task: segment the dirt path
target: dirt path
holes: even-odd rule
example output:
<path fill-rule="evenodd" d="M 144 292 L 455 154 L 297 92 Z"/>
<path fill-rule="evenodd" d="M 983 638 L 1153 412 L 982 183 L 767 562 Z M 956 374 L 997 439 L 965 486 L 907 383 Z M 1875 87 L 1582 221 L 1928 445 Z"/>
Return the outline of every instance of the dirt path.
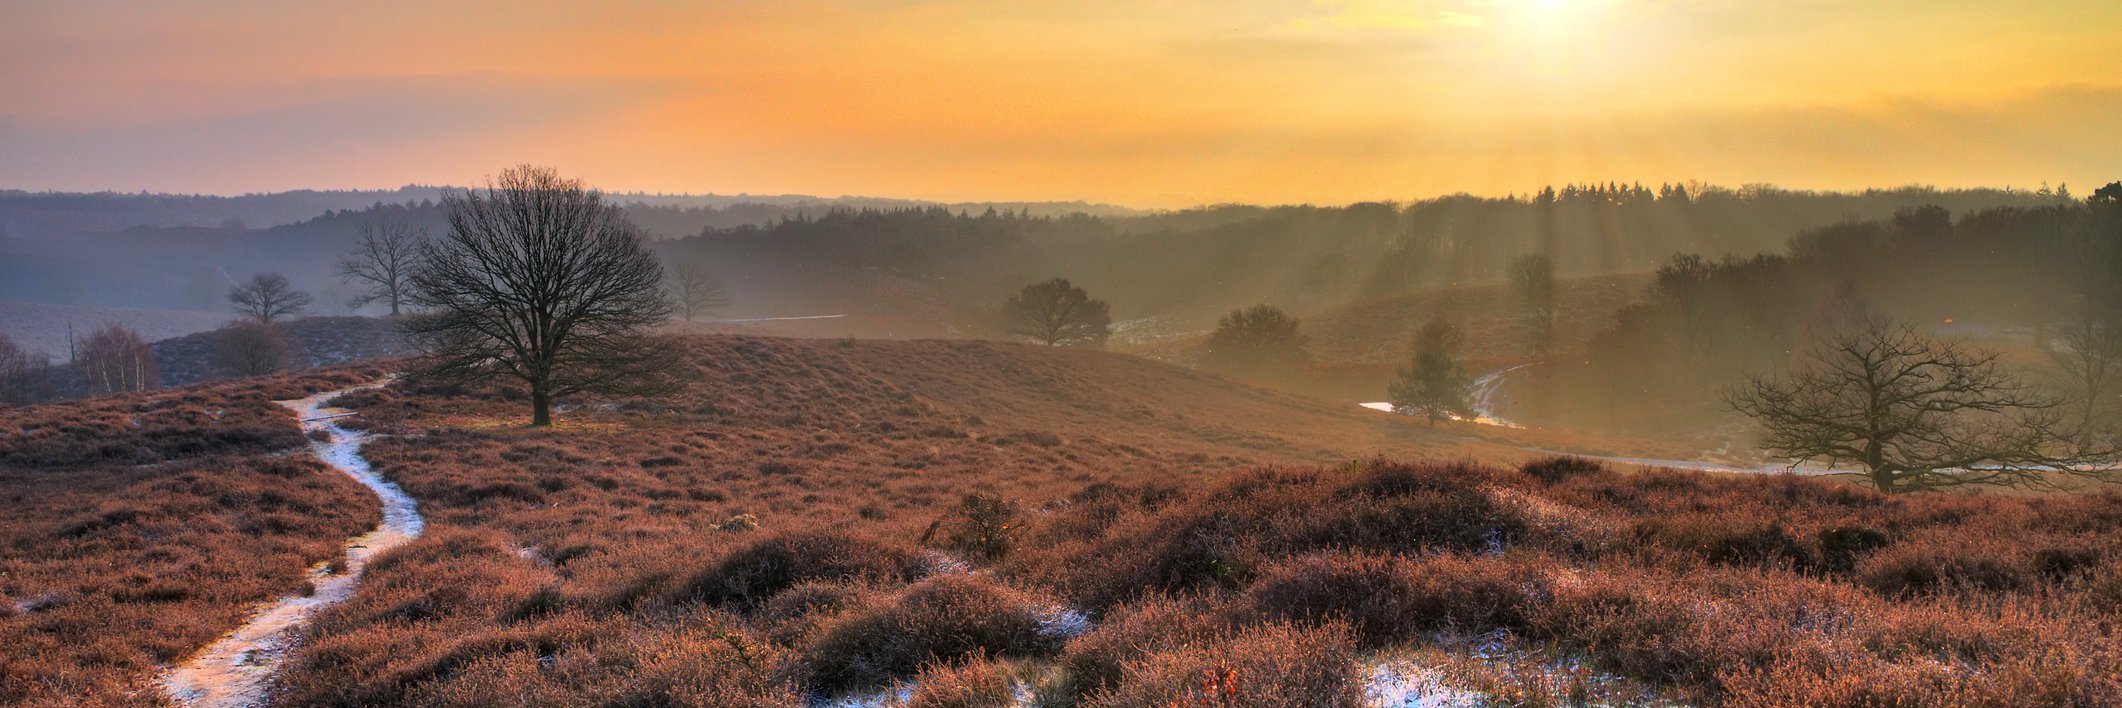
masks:
<path fill-rule="evenodd" d="M 370 386 L 318 394 L 300 400 L 279 402 L 299 415 L 305 431 L 321 430 L 330 433 L 330 441 L 313 443 L 312 448 L 319 458 L 371 489 L 383 501 L 384 519 L 376 529 L 346 542 L 343 573 L 331 574 L 327 563 L 311 567 L 308 572 L 315 591 L 308 596 L 289 596 L 267 605 L 242 626 L 168 671 L 159 681 L 165 693 L 182 705 L 201 707 L 261 706 L 273 672 L 279 667 L 302 624 L 316 611 L 347 599 L 353 591 L 369 559 L 419 536 L 425 526 L 413 499 L 394 484 L 379 477 L 358 453 L 366 435 L 338 427 L 335 418 L 311 420 L 343 411 L 326 408 L 323 403 L 345 392 Z"/>

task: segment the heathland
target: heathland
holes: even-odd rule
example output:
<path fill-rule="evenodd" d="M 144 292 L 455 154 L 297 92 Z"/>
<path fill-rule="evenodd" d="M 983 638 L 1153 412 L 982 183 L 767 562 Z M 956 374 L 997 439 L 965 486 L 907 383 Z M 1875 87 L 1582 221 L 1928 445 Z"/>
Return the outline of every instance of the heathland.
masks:
<path fill-rule="evenodd" d="M 1058 705 L 1366 705 L 1395 692 L 1546 703 L 1593 700 L 1751 705 L 2024 704 L 2099 705 L 2122 700 L 2122 495 L 1883 495 L 1824 480 L 1613 469 L 1586 460 L 1544 459 L 1466 426 L 1439 429 L 1125 355 L 974 341 L 801 340 L 726 335 L 686 337 L 677 395 L 570 400 L 551 429 L 520 428 L 524 403 L 515 391 L 396 383 L 340 398 L 373 436 L 362 454 L 421 503 L 429 533 L 375 561 L 352 599 L 318 616 L 278 674 L 272 696 L 283 705 L 430 704 L 799 705 L 828 696 L 877 695 L 921 705 L 982 705 L 1015 699 Z M 151 677 L 237 622 L 253 602 L 300 589 L 300 570 L 376 520 L 374 500 L 298 453 L 302 435 L 272 401 L 379 378 L 371 367 L 0 411 L 11 508 L 1 630 L 15 650 L 0 667 L 0 700 L 36 703 L 161 703 Z"/>

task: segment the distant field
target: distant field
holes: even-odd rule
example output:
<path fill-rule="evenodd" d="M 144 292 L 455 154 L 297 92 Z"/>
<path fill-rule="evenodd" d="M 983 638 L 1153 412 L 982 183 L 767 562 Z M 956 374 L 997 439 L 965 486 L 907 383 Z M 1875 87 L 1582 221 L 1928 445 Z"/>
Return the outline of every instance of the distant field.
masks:
<path fill-rule="evenodd" d="M 1431 317 L 1444 317 L 1458 324 L 1466 334 L 1465 361 L 1487 363 L 1521 362 L 1535 357 L 1517 298 L 1507 284 L 1438 289 L 1313 311 L 1295 311 L 1310 342 L 1308 349 L 1316 363 L 1324 367 L 1405 365 L 1411 356 L 1410 338 Z M 1553 352 L 1580 352 L 1593 336 L 1610 325 L 1615 311 L 1641 296 L 1651 279 L 1647 273 L 1559 280 Z M 1205 329 L 1181 336 L 1140 337 L 1145 343 L 1115 345 L 1115 349 L 1166 360 L 1193 362 L 1204 352 L 1208 333 Z"/>
<path fill-rule="evenodd" d="M 56 362 L 65 361 L 68 351 L 67 329 L 70 323 L 77 337 L 86 335 L 102 325 L 115 323 L 136 330 L 149 342 L 215 329 L 235 318 L 233 313 L 215 313 L 184 310 L 156 310 L 6 301 L 0 301 L 0 332 L 29 352 L 45 352 Z"/>

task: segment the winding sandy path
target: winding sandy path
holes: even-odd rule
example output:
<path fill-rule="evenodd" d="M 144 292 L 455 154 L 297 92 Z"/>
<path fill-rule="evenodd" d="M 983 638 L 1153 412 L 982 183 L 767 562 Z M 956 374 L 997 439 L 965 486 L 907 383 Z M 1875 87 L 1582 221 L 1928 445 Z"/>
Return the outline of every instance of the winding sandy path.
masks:
<path fill-rule="evenodd" d="M 420 536 L 424 526 L 413 499 L 394 484 L 379 477 L 358 452 L 367 435 L 339 427 L 329 415 L 344 412 L 325 407 L 325 402 L 345 392 L 382 385 L 378 383 L 281 402 L 301 417 L 304 431 L 322 430 L 330 433 L 330 441 L 311 444 L 317 457 L 368 487 L 383 501 L 384 519 L 374 530 L 345 542 L 345 572 L 334 574 L 322 563 L 307 570 L 315 591 L 308 596 L 286 596 L 266 606 L 242 626 L 166 672 L 158 681 L 166 694 L 180 704 L 198 707 L 234 707 L 263 705 L 272 673 L 279 667 L 302 624 L 316 611 L 342 601 L 352 594 L 367 563 L 377 555 Z"/>

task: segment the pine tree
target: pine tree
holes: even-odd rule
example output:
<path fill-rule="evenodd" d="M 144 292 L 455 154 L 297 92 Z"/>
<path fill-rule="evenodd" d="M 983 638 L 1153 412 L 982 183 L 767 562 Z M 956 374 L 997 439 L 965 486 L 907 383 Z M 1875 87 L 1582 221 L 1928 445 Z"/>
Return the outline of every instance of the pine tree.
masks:
<path fill-rule="evenodd" d="M 1399 369 L 1397 377 L 1388 387 L 1387 398 L 1396 411 L 1404 414 L 1425 416 L 1432 427 L 1442 419 L 1472 417 L 1471 380 L 1452 354 L 1461 340 L 1459 329 L 1447 322 L 1432 319 L 1415 337 L 1416 351 L 1411 367 Z"/>

